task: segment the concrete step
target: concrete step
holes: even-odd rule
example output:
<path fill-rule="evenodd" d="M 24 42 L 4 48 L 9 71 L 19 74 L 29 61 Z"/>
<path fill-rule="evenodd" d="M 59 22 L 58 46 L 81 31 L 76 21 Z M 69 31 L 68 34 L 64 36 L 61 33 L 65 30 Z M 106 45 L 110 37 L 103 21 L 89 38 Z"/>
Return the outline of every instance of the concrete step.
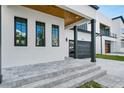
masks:
<path fill-rule="evenodd" d="M 68 74 L 72 72 L 73 72 L 85 69 L 91 67 L 95 66 L 95 64 L 90 64 L 92 63 L 88 64 L 90 63 L 86 64 L 82 64 L 81 66 L 81 64 L 74 66 L 68 66 L 64 68 L 52 70 L 49 70 L 49 67 L 48 70 L 48 71 L 44 73 L 40 73 L 43 71 L 41 70 L 36 72 L 39 72 L 37 73 L 34 72 L 29 75 L 24 76 L 20 78 L 21 77 L 13 78 L 11 81 L 11 79 L 7 82 L 3 82 L 0 86 L 1 87 L 8 87 L 6 88 L 14 87 L 18 87 L 31 83 L 36 82 L 40 80 L 48 79 L 49 78 L 50 79 L 61 75 Z M 23 73 L 25 73 L 24 71 Z"/>
<path fill-rule="evenodd" d="M 78 70 L 73 72 L 60 75 L 53 78 L 49 78 L 44 80 L 41 80 L 37 82 L 32 83 L 22 86 L 24 88 L 35 88 L 33 87 L 37 88 L 41 87 L 42 88 L 48 88 L 58 85 L 56 84 L 60 84 L 68 81 L 82 76 L 90 73 L 95 71 L 100 70 L 100 67 L 94 66 L 90 67 L 89 67 L 85 69 Z"/>
<path fill-rule="evenodd" d="M 78 78 L 76 78 L 64 83 L 56 85 L 57 86 L 53 86 L 53 88 L 75 88 L 80 86 L 80 85 L 95 79 L 103 76 L 106 75 L 106 71 L 100 70 L 101 71 L 96 71 L 86 75 L 82 76 Z"/>

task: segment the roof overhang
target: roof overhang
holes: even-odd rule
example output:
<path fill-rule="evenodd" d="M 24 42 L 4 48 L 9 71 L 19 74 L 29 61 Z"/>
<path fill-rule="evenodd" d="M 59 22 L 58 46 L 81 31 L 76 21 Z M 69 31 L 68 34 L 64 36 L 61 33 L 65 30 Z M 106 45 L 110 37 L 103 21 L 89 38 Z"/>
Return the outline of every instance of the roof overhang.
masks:
<path fill-rule="evenodd" d="M 123 16 L 119 16 L 111 19 L 114 20 L 115 20 L 120 18 L 124 24 L 124 20 Z"/>
<path fill-rule="evenodd" d="M 96 5 L 88 5 L 91 7 L 96 10 L 98 10 L 100 8 Z"/>
<path fill-rule="evenodd" d="M 25 7 L 35 10 L 49 14 L 57 17 L 65 19 L 64 20 L 65 26 L 67 26 L 74 23 L 79 21 L 85 18 L 79 15 L 66 10 L 59 7 L 55 5 L 22 5 Z"/>

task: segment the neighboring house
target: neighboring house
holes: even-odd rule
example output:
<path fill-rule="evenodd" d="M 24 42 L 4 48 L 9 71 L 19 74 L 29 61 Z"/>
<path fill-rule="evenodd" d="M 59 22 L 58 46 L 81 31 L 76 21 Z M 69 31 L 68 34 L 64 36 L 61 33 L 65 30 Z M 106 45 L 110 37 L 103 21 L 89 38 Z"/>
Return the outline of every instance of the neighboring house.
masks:
<path fill-rule="evenodd" d="M 96 38 L 97 44 L 96 43 L 97 49 L 96 47 L 97 51 L 95 52 L 99 53 L 102 53 L 103 54 L 117 52 L 121 52 L 123 53 L 124 51 L 123 42 L 122 42 L 124 38 L 124 33 L 123 35 L 122 31 L 124 28 L 124 21 L 122 16 L 121 16 L 114 18 L 110 19 L 106 17 L 102 14 L 98 13 L 98 17 L 99 25 L 101 25 L 97 28 L 99 28 L 98 32 L 99 31 L 98 33 L 101 33 L 102 36 L 99 36 Z M 101 49 L 101 52 L 100 51 Z"/>
<path fill-rule="evenodd" d="M 101 13 L 100 12 L 96 12 L 96 53 L 99 54 L 103 54 L 116 52 L 120 52 L 124 53 L 124 20 L 122 16 L 121 16 L 114 18 L 110 19 Z M 79 25 L 79 29 L 80 28 L 83 30 L 78 32 L 78 41 L 87 42 L 87 43 L 91 41 L 91 27 L 90 20 L 84 20 L 84 22 Z M 70 27 L 67 32 L 69 40 L 73 40 L 73 30 L 70 30 Z M 86 48 L 83 49 L 86 50 Z"/>
<path fill-rule="evenodd" d="M 112 19 L 113 21 L 113 26 L 112 24 L 113 29 L 113 33 L 114 31 L 117 35 L 117 38 L 115 44 L 115 46 L 112 52 L 124 52 L 124 20 L 122 16 L 120 16 Z"/>

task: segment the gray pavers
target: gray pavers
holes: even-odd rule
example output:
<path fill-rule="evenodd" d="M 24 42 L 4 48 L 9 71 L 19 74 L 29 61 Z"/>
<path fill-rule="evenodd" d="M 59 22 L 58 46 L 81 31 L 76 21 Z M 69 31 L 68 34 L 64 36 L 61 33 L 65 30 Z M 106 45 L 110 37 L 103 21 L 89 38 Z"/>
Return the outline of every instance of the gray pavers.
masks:
<path fill-rule="evenodd" d="M 124 62 L 122 61 L 110 60 L 97 58 L 97 60 L 96 65 L 101 67 L 102 69 L 107 71 L 107 75 L 100 78 L 96 80 L 95 81 L 105 86 L 105 87 L 114 88 L 119 88 L 124 87 Z"/>
<path fill-rule="evenodd" d="M 106 75 L 104 76 L 99 78 L 95 80 L 97 83 L 101 84 L 105 87 L 110 88 L 123 88 L 124 86 L 124 80 L 121 78 L 116 76 L 110 75 Z"/>
<path fill-rule="evenodd" d="M 97 60 L 96 65 L 101 67 L 102 69 L 107 71 L 107 75 L 108 74 L 119 77 L 123 79 L 124 79 L 124 62 L 122 61 L 110 60 L 97 58 Z"/>
<path fill-rule="evenodd" d="M 31 65 L 17 67 L 7 68 L 3 68 L 3 81 L 0 87 L 53 87 L 58 85 L 63 84 L 66 82 L 71 82 L 71 80 L 74 80 L 78 82 L 76 84 L 76 82 L 72 84 L 67 84 L 73 87 L 75 86 L 75 87 L 80 84 L 84 82 L 83 81 L 89 81 L 97 78 L 102 76 L 106 74 L 106 71 L 102 71 L 100 67 L 95 65 L 95 63 L 91 63 L 89 60 L 89 59 L 82 60 L 80 59 L 74 59 L 70 58 L 65 60 L 56 62 L 43 63 L 39 64 Z M 64 87 L 68 87 L 66 86 L 61 86 Z M 82 76 L 82 80 L 81 79 Z"/>

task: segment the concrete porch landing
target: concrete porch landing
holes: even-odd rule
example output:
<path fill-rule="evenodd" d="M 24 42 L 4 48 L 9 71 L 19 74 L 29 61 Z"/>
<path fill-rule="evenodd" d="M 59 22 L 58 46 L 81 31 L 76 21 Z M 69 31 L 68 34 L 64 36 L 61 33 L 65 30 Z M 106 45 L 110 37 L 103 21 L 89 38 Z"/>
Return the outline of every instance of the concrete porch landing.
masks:
<path fill-rule="evenodd" d="M 63 87 L 77 87 L 81 84 L 97 78 L 102 76 L 106 74 L 106 71 L 101 70 L 101 68 L 100 67 L 95 65 L 95 63 L 92 63 L 88 60 L 82 61 L 84 60 L 76 59 L 68 58 L 68 59 L 61 61 L 45 63 L 37 64 L 33 65 L 19 66 L 21 67 L 4 68 L 2 69 L 3 81 L 0 87 L 6 87 L 4 88 L 13 87 L 31 87 L 29 88 L 38 87 Z"/>

